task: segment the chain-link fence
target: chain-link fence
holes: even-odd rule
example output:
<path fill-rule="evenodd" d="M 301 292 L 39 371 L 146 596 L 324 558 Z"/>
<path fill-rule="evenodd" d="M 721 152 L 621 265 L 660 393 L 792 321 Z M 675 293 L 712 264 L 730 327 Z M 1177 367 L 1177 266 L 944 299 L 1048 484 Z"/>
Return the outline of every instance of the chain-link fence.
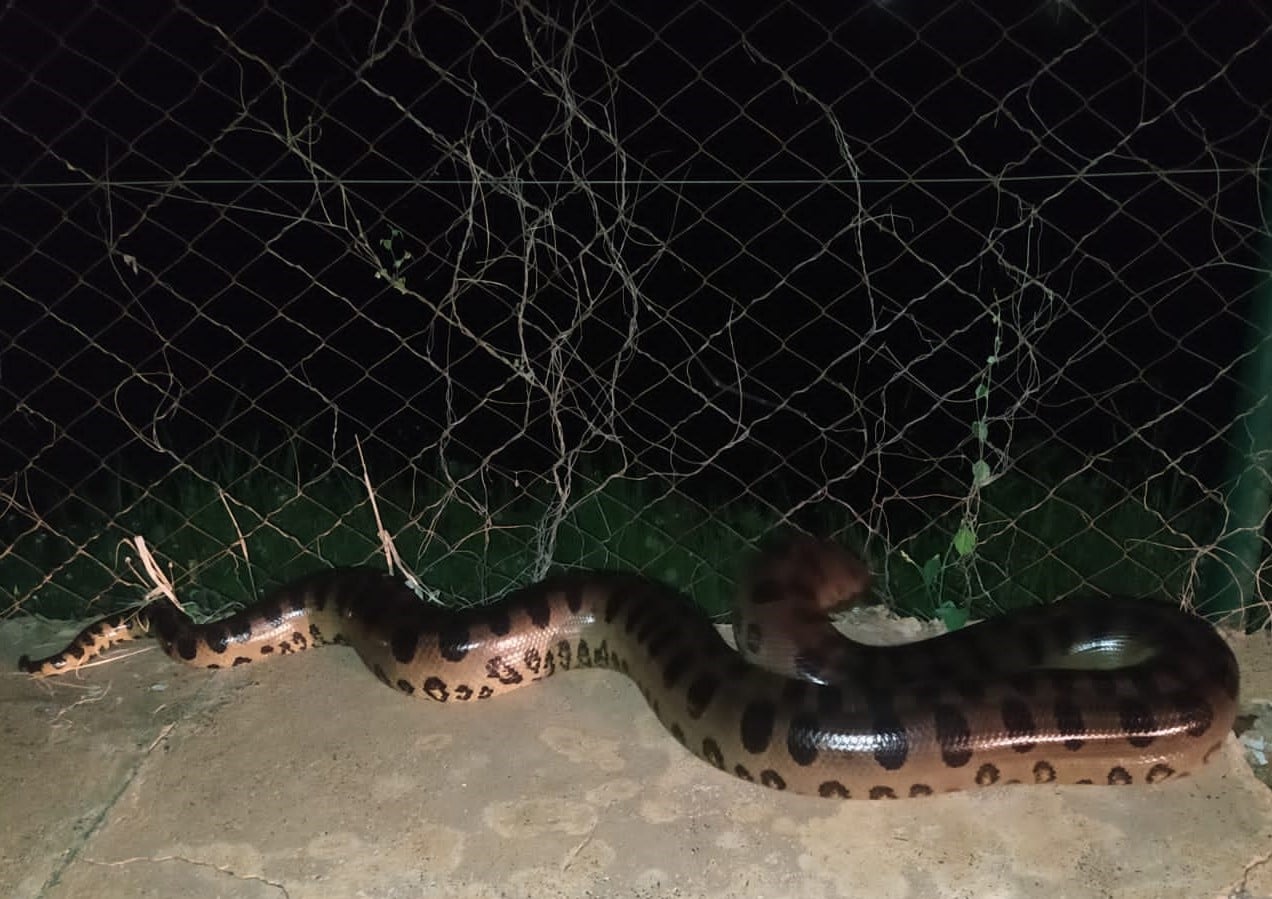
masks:
<path fill-rule="evenodd" d="M 1093 590 L 1207 599 L 1207 566 L 1235 575 L 1243 607 L 1257 609 L 1267 494 L 1262 458 L 1272 298 L 1259 173 L 1272 121 L 1272 13 L 1262 4 L 967 3 L 929 7 L 882 2 L 844 5 L 830 19 L 791 3 L 740 11 L 733 4 L 552 6 L 539 4 L 302 4 L 233 11 L 216 4 L 9 4 L 0 15 L 0 143 L 6 186 L 0 205 L 0 372 L 3 514 L 0 579 L 14 609 L 86 612 L 86 601 L 137 599 L 139 536 L 180 591 L 246 598 L 254 587 L 317 565 L 373 561 L 388 541 L 425 586 L 479 600 L 563 564 L 642 568 L 716 604 L 726 598 L 739 553 L 772 528 L 798 527 L 838 536 L 870 558 L 880 596 L 922 612 L 991 608 Z"/>

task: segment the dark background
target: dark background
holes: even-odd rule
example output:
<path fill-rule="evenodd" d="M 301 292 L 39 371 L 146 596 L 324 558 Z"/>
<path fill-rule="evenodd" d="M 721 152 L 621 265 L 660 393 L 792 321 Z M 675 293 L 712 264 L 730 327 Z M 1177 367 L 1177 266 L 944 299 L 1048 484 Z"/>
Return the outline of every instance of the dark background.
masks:
<path fill-rule="evenodd" d="M 921 494 L 966 473 L 982 453 L 994 468 L 1098 465 L 1132 486 L 1171 463 L 1215 484 L 1235 411 L 1235 366 L 1253 340 L 1248 324 L 1265 225 L 1256 174 L 1272 126 L 1272 14 L 1261 1 L 1204 4 L 1043 2 L 799 4 L 726 13 L 701 3 L 523 7 L 486 3 L 384 7 L 312 2 L 227 10 L 227 4 L 8 4 L 0 18 L 0 471 L 48 506 L 102 478 L 157 479 L 180 460 L 269 454 L 299 436 L 305 464 L 347 463 L 359 436 L 379 473 L 455 460 L 504 472 L 542 473 L 569 453 L 598 471 L 659 472 L 689 491 L 724 499 L 751 492 L 792 504 L 825 491 L 851 504 Z M 405 294 L 377 277 L 368 247 L 386 267 L 404 255 Z"/>

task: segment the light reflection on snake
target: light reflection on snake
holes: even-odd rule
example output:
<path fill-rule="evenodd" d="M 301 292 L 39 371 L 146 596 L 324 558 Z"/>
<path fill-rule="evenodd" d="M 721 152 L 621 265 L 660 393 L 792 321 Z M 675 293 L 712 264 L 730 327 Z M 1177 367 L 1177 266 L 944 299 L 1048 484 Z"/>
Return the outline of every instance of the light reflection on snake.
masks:
<path fill-rule="evenodd" d="M 196 625 L 166 599 L 95 622 L 56 655 L 19 664 L 37 678 L 72 671 L 114 644 L 152 633 L 171 657 L 198 667 L 228 667 L 329 643 L 350 644 L 380 680 L 411 696 L 462 704 L 497 696 L 562 671 L 596 667 L 616 669 L 633 680 L 670 734 L 696 755 L 725 772 L 769 787 L 831 798 L 907 798 L 1001 783 L 1140 784 L 1186 775 L 1210 759 L 1223 743 L 1234 721 L 1239 675 L 1232 651 L 1207 623 L 1166 604 L 1145 600 L 1095 598 L 1034 607 L 932 639 L 890 648 L 853 643 L 833 629 L 827 616 L 865 591 L 870 577 L 862 563 L 830 543 L 799 537 L 761 556 L 748 578 L 733 617 L 739 651 L 730 648 L 704 614 L 671 587 L 636 574 L 586 570 L 561 573 L 483 606 L 452 611 L 425 604 L 397 579 L 365 568 L 317 572 L 283 586 L 261 602 L 219 621 Z"/>

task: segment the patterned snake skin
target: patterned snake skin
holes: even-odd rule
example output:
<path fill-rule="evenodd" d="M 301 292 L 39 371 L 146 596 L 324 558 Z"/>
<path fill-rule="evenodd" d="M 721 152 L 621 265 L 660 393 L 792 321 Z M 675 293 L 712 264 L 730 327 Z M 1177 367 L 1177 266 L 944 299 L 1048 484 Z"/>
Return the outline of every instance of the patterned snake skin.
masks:
<path fill-rule="evenodd" d="M 1036 607 L 932 639 L 890 648 L 853 643 L 835 632 L 827 616 L 865 591 L 870 579 L 862 563 L 831 544 L 800 537 L 761 557 L 748 579 L 733 620 L 739 651 L 735 652 L 685 597 L 661 583 L 628 572 L 576 571 L 556 575 L 485 606 L 452 611 L 424 604 L 398 580 L 367 569 L 339 569 L 313 574 L 281 587 L 265 600 L 219 621 L 197 625 L 167 600 L 97 621 L 58 654 L 18 664 L 37 678 L 72 671 L 114 644 L 153 632 L 169 656 L 198 667 L 228 667 L 329 643 L 350 644 L 379 679 L 409 695 L 455 704 L 486 699 L 574 668 L 611 667 L 632 679 L 669 733 L 697 756 L 729 774 L 773 788 L 832 798 L 907 798 L 1001 783 L 1140 784 L 1186 775 L 1220 749 L 1234 721 L 1239 679 L 1235 658 L 1208 624 L 1164 603 L 1096 598 Z"/>

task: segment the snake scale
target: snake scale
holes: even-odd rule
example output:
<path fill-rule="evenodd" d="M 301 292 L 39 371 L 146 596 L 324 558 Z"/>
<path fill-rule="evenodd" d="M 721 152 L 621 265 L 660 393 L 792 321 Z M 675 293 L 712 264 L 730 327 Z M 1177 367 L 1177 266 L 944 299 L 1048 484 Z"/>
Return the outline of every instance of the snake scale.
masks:
<path fill-rule="evenodd" d="M 37 678 L 72 671 L 114 644 L 152 633 L 173 659 L 208 668 L 228 667 L 330 643 L 351 645 L 380 680 L 410 696 L 461 704 L 491 698 L 572 668 L 610 668 L 629 676 L 672 737 L 723 772 L 773 788 L 832 798 L 914 798 L 997 783 L 1140 784 L 1186 775 L 1208 761 L 1222 745 L 1234 721 L 1240 673 L 1230 648 L 1206 622 L 1158 601 L 1098 598 L 1038 606 L 917 643 L 884 648 L 851 642 L 830 626 L 829 615 L 865 591 L 870 577 L 861 562 L 829 542 L 799 537 L 758 557 L 734 612 L 735 651 L 685 597 L 663 583 L 632 573 L 586 570 L 559 573 L 483 606 L 449 610 L 425 604 L 397 579 L 368 569 L 334 569 L 299 578 L 252 606 L 216 622 L 196 624 L 167 599 L 102 619 L 83 630 L 63 651 L 36 661 L 23 656 L 19 667 Z"/>

